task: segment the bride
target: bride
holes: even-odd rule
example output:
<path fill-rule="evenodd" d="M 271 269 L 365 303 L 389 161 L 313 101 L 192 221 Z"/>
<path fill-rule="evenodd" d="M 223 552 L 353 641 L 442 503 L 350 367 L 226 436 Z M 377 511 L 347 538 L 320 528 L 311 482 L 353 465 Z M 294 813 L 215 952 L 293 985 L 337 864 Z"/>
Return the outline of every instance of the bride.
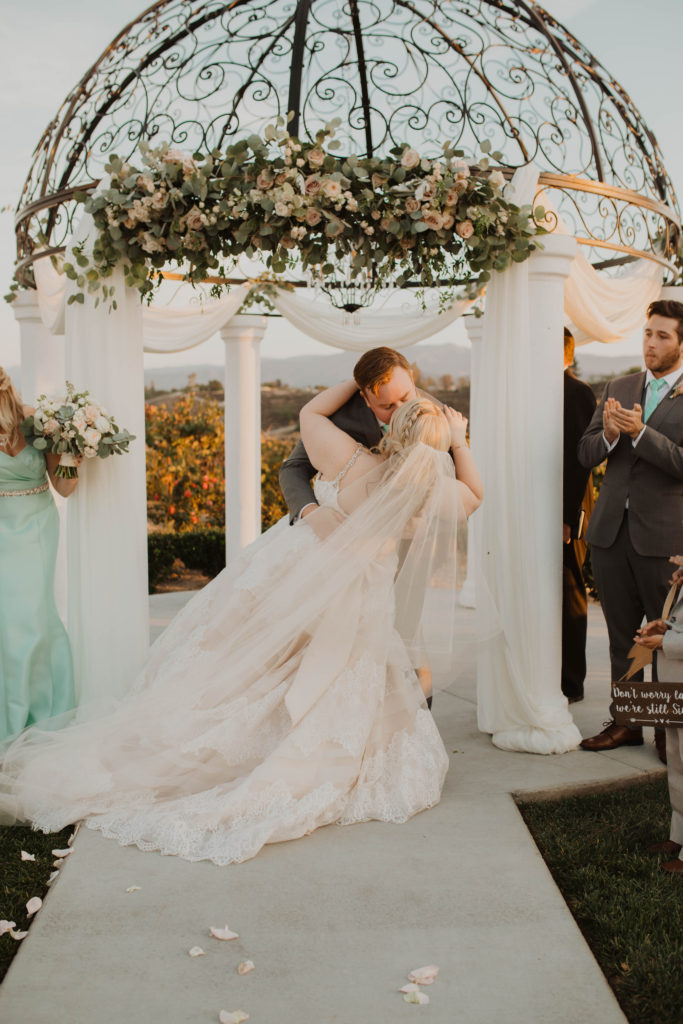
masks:
<path fill-rule="evenodd" d="M 301 411 L 301 437 L 318 474 L 313 485 L 320 508 L 292 526 L 284 519 L 260 537 L 183 609 L 152 648 L 147 665 L 127 697 L 115 707 L 80 709 L 74 722 L 57 732 L 31 727 L 4 750 L 0 770 L 0 819 L 27 822 L 48 833 L 78 820 L 123 844 L 223 865 L 252 858 L 264 844 L 297 838 L 329 823 L 347 824 L 371 819 L 399 823 L 438 802 L 449 760 L 417 679 L 428 674 L 422 618 L 429 590 L 436 585 L 440 602 L 454 592 L 457 527 L 481 503 L 482 487 L 465 439 L 466 419 L 421 397 L 397 409 L 377 452 L 364 449 L 327 419 L 355 393 L 354 381 L 318 393 Z"/>

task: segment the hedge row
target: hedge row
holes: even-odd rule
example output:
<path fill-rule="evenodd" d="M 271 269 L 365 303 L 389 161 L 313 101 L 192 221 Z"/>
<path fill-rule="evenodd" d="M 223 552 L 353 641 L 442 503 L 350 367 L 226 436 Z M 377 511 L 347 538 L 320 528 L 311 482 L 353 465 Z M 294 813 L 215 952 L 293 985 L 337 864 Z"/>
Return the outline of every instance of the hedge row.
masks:
<path fill-rule="evenodd" d="M 213 578 L 225 567 L 225 531 L 221 529 L 206 529 L 176 533 L 156 532 L 148 533 L 148 568 L 149 588 L 152 593 L 156 585 L 171 576 L 174 561 L 179 558 L 188 569 L 199 571 Z"/>

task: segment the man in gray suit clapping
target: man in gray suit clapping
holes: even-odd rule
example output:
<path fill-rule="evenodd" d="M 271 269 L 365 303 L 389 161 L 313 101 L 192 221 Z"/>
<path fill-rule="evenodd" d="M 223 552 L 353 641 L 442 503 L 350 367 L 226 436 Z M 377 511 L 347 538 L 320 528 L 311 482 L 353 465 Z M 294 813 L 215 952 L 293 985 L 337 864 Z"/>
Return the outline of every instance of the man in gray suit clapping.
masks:
<path fill-rule="evenodd" d="M 667 593 L 670 570 L 668 559 L 670 552 L 683 550 L 683 303 L 660 299 L 649 306 L 642 347 L 646 371 L 611 380 L 578 447 L 578 458 L 585 467 L 594 467 L 607 458 L 606 473 L 586 537 L 591 546 L 591 559 L 598 592 L 608 628 L 612 679 L 619 680 L 629 668 L 628 653 L 643 619 L 657 619 Z M 611 722 L 600 734 L 583 740 L 581 747 L 590 750 L 608 750 L 624 745 L 642 745 L 642 728 L 632 729 Z M 664 760 L 663 732 L 656 748 Z"/>

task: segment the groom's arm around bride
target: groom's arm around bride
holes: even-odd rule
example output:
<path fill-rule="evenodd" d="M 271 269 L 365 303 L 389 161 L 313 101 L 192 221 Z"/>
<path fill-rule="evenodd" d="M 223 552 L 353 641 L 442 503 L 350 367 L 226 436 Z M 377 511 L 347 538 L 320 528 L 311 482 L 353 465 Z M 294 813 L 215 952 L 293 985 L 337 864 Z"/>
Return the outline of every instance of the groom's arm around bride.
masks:
<path fill-rule="evenodd" d="M 333 422 L 359 443 L 372 449 L 382 438 L 383 425 L 388 424 L 394 411 L 417 396 L 410 364 L 402 354 L 386 346 L 365 352 L 354 368 L 354 377 L 359 389 L 345 405 L 330 417 Z M 279 480 L 292 522 L 317 506 L 310 480 L 315 472 L 301 440 L 280 469 Z"/>

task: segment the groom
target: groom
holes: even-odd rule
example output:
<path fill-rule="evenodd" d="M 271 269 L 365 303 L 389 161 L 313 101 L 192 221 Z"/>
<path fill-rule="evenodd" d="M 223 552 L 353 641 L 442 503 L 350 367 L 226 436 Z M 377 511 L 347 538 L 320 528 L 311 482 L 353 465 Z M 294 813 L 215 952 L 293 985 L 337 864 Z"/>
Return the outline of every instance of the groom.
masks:
<path fill-rule="evenodd" d="M 379 347 L 365 352 L 354 368 L 353 375 L 359 390 L 344 406 L 330 417 L 333 422 L 357 441 L 369 448 L 378 444 L 386 427 L 397 408 L 417 397 L 412 371 L 409 363 L 401 353 L 387 347 Z M 280 469 L 279 482 L 290 513 L 290 523 L 304 517 L 318 506 L 310 483 L 315 470 L 309 459 L 303 444 L 300 440 Z"/>

